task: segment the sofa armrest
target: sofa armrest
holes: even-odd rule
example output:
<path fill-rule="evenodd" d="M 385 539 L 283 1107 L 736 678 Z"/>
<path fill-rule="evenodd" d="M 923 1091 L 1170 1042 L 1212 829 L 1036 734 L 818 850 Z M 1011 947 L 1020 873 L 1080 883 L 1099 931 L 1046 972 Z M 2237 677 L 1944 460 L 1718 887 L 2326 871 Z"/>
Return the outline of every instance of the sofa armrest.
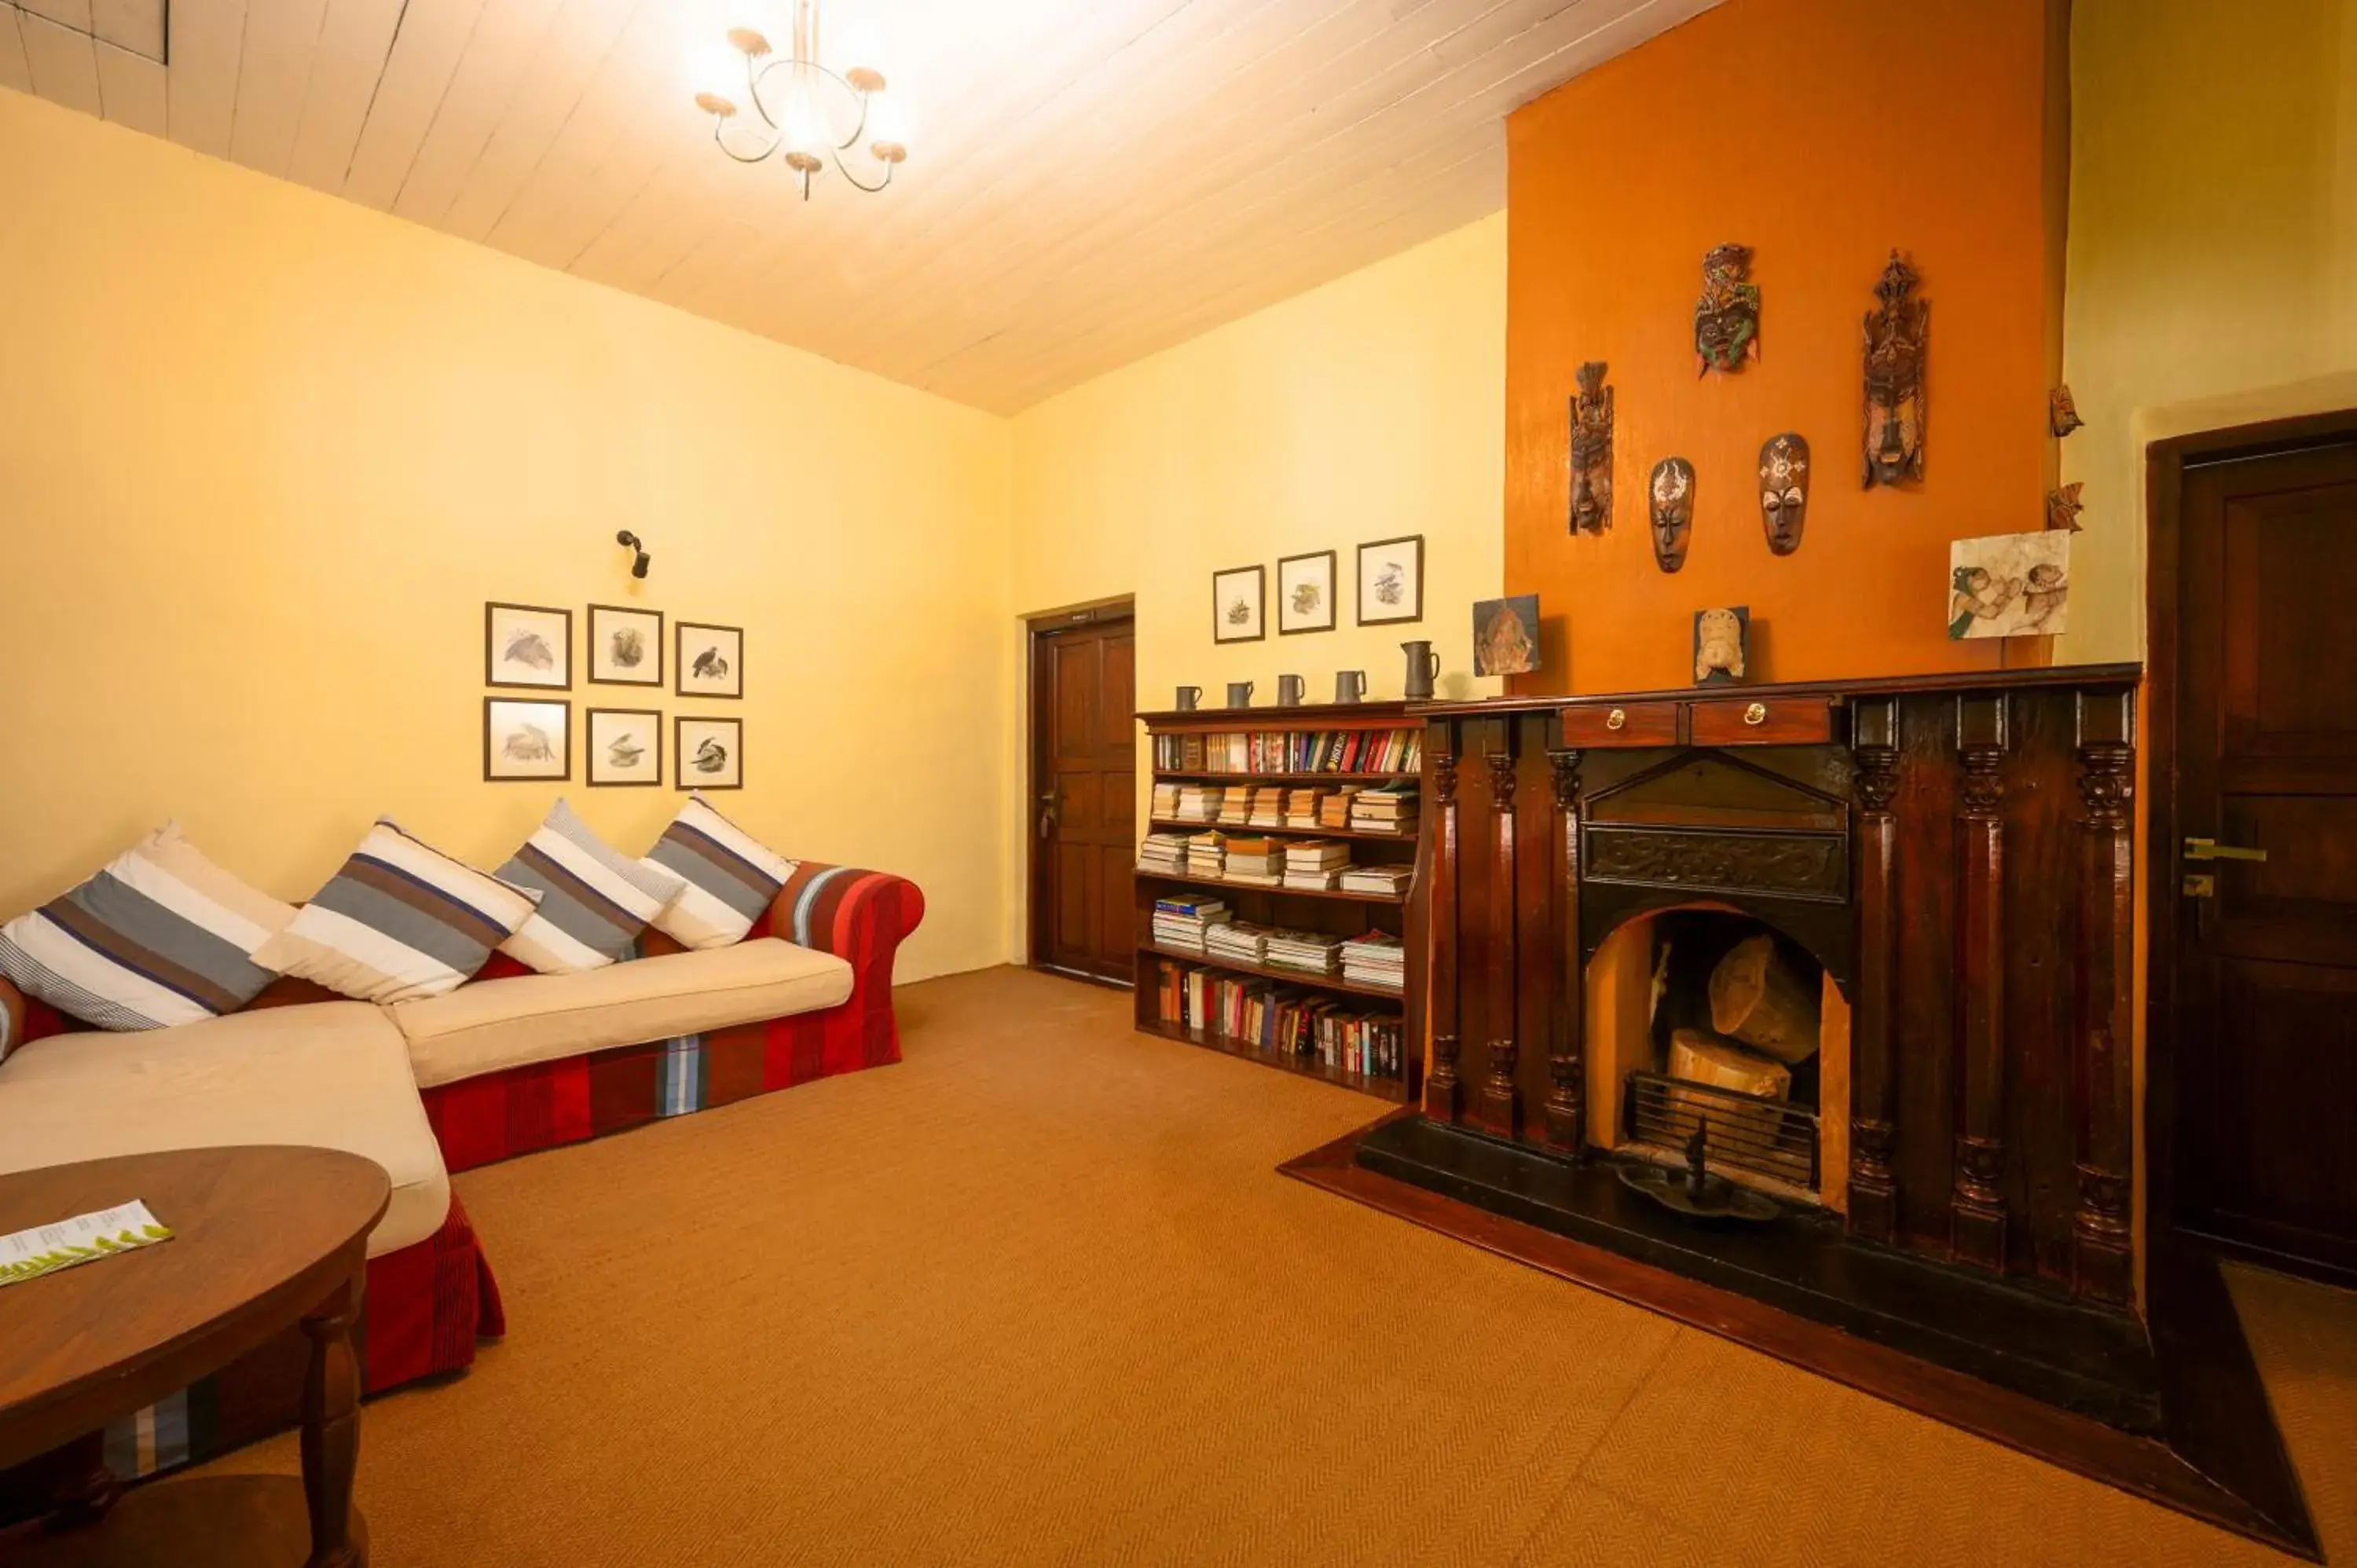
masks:
<path fill-rule="evenodd" d="M 24 1042 L 26 1036 L 27 1014 L 26 999 L 21 992 L 4 976 L 0 976 L 0 1060 L 4 1060 L 10 1052 Z"/>
<path fill-rule="evenodd" d="M 844 959 L 854 970 L 853 992 L 839 1011 L 868 1066 L 899 1059 L 899 1038 L 892 1006 L 893 965 L 899 945 L 920 925 L 925 909 L 922 893 L 914 883 L 889 874 L 807 861 L 800 864 L 751 934 L 772 936 Z"/>

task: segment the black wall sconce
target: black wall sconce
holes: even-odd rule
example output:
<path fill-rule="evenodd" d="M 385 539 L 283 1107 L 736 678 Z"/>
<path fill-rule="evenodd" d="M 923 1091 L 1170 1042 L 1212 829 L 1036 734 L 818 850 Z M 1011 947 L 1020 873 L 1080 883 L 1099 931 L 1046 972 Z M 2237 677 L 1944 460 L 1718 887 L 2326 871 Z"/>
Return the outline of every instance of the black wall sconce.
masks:
<path fill-rule="evenodd" d="M 651 556 L 638 535 L 626 530 L 617 532 L 616 539 L 618 543 L 635 552 L 630 575 L 637 579 L 645 579 L 649 574 Z"/>

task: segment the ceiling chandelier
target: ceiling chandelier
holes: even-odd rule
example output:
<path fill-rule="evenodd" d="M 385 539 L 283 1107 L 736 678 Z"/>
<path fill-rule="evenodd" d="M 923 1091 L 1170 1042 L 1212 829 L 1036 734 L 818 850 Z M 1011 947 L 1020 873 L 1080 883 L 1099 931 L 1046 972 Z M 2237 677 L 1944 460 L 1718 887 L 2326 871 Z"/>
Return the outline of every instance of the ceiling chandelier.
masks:
<path fill-rule="evenodd" d="M 714 118 L 714 139 L 724 154 L 740 164 L 757 164 L 780 156 L 809 199 L 813 180 L 831 164 L 854 188 L 871 194 L 883 190 L 908 153 L 904 143 L 888 123 L 884 75 L 871 63 L 854 63 L 840 72 L 820 62 L 820 0 L 794 0 L 791 56 L 777 57 L 765 35 L 748 27 L 729 29 L 727 43 L 745 57 L 747 99 L 759 125 L 743 116 L 737 102 L 711 91 L 698 92 L 694 102 Z M 871 183 L 854 171 L 856 164 L 881 173 Z M 854 152 L 865 140 L 864 156 Z"/>

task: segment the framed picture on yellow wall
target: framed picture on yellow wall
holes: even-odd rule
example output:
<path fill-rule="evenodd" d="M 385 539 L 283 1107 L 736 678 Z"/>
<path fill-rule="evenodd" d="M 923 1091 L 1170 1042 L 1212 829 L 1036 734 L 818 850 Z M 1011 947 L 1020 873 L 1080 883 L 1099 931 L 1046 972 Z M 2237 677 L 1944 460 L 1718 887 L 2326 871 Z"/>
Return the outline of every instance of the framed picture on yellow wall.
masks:
<path fill-rule="evenodd" d="M 485 634 L 486 684 L 493 687 L 567 690 L 572 686 L 570 630 L 572 622 L 570 610 L 494 601 L 486 604 Z"/>
<path fill-rule="evenodd" d="M 586 652 L 587 680 L 594 683 L 661 687 L 664 677 L 664 631 L 662 612 L 631 607 L 595 604 L 589 605 Z"/>
<path fill-rule="evenodd" d="M 1363 625 L 1414 622 L 1422 619 L 1424 536 L 1417 535 L 1365 542 L 1357 546 L 1357 624 Z"/>
<path fill-rule="evenodd" d="M 483 777 L 486 781 L 563 781 L 570 779 L 569 701 L 488 697 L 484 699 L 484 750 Z"/>
<path fill-rule="evenodd" d="M 1213 580 L 1215 644 L 1260 640 L 1265 637 L 1265 567 L 1254 565 L 1215 572 Z"/>
<path fill-rule="evenodd" d="M 1280 636 L 1335 629 L 1338 618 L 1336 603 L 1337 553 L 1330 550 L 1279 559 L 1277 565 L 1278 632 Z"/>
<path fill-rule="evenodd" d="M 654 710 L 589 708 L 585 713 L 585 774 L 591 787 L 656 787 L 662 783 L 662 712 Z"/>
<path fill-rule="evenodd" d="M 742 789 L 743 785 L 743 725 L 740 719 L 675 715 L 674 782 L 680 788 L 705 790 Z"/>
<path fill-rule="evenodd" d="M 686 622 L 677 623 L 674 673 L 676 695 L 737 698 L 743 696 L 744 633 L 740 628 Z"/>

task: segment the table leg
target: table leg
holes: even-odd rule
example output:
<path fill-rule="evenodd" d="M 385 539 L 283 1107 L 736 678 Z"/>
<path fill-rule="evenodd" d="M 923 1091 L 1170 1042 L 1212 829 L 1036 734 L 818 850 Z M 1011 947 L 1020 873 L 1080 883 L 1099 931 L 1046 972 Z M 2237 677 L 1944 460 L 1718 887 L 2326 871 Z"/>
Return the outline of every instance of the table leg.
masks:
<path fill-rule="evenodd" d="M 53 1467 L 48 1494 L 52 1510 L 47 1527 L 53 1530 L 81 1529 L 102 1520 L 123 1494 L 122 1483 L 105 1463 L 102 1434 L 93 1434 L 55 1453 L 48 1461 Z"/>
<path fill-rule="evenodd" d="M 304 1395 L 300 1450 L 312 1548 L 306 1568 L 365 1568 L 366 1548 L 353 1541 L 350 1529 L 352 1488 L 359 1454 L 361 1373 L 351 1335 L 362 1302 L 365 1276 L 362 1271 L 301 1322 L 311 1347 Z"/>

